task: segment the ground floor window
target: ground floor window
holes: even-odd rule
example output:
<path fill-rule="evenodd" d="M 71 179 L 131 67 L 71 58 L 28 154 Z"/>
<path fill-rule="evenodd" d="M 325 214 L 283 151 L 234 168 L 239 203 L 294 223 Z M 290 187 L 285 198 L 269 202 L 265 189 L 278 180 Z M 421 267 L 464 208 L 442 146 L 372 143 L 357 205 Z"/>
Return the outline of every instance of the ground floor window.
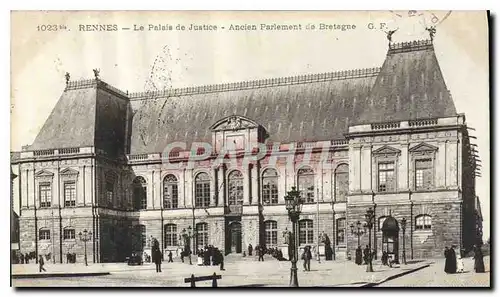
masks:
<path fill-rule="evenodd" d="M 314 242 L 314 238 L 313 221 L 311 220 L 303 220 L 299 221 L 299 244 L 313 244 Z"/>
<path fill-rule="evenodd" d="M 266 246 L 276 246 L 277 244 L 277 236 L 278 232 L 277 227 L 277 222 L 275 221 L 266 221 L 265 224 L 265 236 Z"/>

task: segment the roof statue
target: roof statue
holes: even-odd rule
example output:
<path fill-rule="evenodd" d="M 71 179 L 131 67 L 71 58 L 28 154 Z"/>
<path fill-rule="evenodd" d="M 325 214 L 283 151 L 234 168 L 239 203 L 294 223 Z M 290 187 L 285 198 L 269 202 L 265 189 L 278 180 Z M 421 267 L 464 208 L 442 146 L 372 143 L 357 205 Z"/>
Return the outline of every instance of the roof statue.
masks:
<path fill-rule="evenodd" d="M 424 30 L 426 30 L 430 33 L 429 34 L 431 41 L 433 41 L 433 39 L 436 33 L 436 29 L 435 26 L 430 26 L 432 27 L 428 27 Z"/>
<path fill-rule="evenodd" d="M 94 75 L 96 80 L 99 79 L 100 69 L 96 69 L 98 68 L 94 69 L 93 68 Z"/>
<path fill-rule="evenodd" d="M 387 34 L 387 38 L 390 44 L 391 41 L 392 43 L 392 35 L 399 29 L 394 29 L 396 30 L 392 30 L 385 32 Z"/>
<path fill-rule="evenodd" d="M 228 124 L 227 124 L 229 129 L 231 129 L 235 130 L 240 128 L 242 124 L 241 121 L 241 119 L 235 116 L 233 117 L 232 117 L 228 120 Z"/>
<path fill-rule="evenodd" d="M 68 84 L 70 80 L 70 76 L 69 72 L 66 72 L 65 74 L 66 84 Z"/>

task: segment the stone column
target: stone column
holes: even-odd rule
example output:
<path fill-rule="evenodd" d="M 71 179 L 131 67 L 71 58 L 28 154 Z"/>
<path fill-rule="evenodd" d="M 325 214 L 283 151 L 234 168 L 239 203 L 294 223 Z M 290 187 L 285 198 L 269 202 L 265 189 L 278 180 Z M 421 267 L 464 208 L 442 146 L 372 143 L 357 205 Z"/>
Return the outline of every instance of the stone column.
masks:
<path fill-rule="evenodd" d="M 85 205 L 87 189 L 85 189 L 87 180 L 85 180 L 86 174 L 87 169 L 85 165 L 81 166 L 79 166 L 79 171 L 76 177 L 77 178 L 76 185 L 76 205 L 81 206 Z M 63 190 L 62 194 L 64 197 L 64 187 L 63 185 Z"/>
<path fill-rule="evenodd" d="M 253 205 L 257 205 L 259 201 L 259 191 L 260 187 L 259 178 L 259 172 L 258 163 L 256 162 L 252 164 L 250 164 L 251 168 L 251 204 Z"/>
<path fill-rule="evenodd" d="M 361 183 L 361 187 L 360 187 L 363 192 L 371 192 L 372 188 L 372 178 L 371 174 L 372 168 L 372 154 L 371 150 L 372 146 L 370 145 L 364 145 L 361 149 L 360 153 L 361 161 L 360 167 Z"/>
<path fill-rule="evenodd" d="M 408 149 L 408 144 L 402 144 L 401 147 L 401 154 L 399 160 L 399 167 L 397 171 L 398 190 L 408 190 L 409 188 L 408 178 L 409 168 L 409 163 L 408 158 L 409 160 Z"/>
<path fill-rule="evenodd" d="M 250 187 L 250 173 L 251 175 L 250 168 L 250 164 L 247 164 L 247 165 L 243 167 L 243 186 L 244 190 L 243 199 L 243 204 L 245 205 L 249 205 L 250 203 L 251 190 Z"/>
<path fill-rule="evenodd" d="M 218 185 L 217 180 L 217 171 L 214 167 L 213 169 L 210 169 L 210 206 L 213 207 L 217 205 L 217 200 L 216 202 L 217 196 L 217 189 Z"/>
<path fill-rule="evenodd" d="M 218 205 L 225 206 L 227 205 L 226 196 L 226 188 L 225 173 L 225 169 L 224 165 L 220 165 L 217 171 L 218 190 L 217 188 L 218 194 Z"/>
<path fill-rule="evenodd" d="M 148 177 L 146 180 L 147 184 L 147 209 L 153 209 L 154 207 L 154 182 L 155 174 L 154 170 L 150 170 L 152 171 L 147 173 Z"/>

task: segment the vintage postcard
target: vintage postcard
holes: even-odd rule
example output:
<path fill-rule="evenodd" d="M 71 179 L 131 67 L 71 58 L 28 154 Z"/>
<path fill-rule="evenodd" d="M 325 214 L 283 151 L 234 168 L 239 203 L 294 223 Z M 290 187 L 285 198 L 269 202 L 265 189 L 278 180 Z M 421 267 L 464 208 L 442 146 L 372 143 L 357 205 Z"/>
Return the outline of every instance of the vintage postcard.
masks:
<path fill-rule="evenodd" d="M 11 284 L 15 287 L 80 286 L 137 287 L 490 287 L 489 14 L 485 11 L 11 11 Z"/>

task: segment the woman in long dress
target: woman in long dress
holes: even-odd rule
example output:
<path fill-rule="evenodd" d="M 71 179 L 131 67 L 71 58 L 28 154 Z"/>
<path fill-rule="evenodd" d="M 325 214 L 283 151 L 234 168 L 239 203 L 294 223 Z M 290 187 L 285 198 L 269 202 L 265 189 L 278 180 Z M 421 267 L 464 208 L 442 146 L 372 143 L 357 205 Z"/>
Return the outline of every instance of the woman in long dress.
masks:
<path fill-rule="evenodd" d="M 462 273 L 464 270 L 464 266 L 462 256 L 462 252 L 456 247 L 455 246 L 456 259 L 457 269 L 457 273 Z"/>
<path fill-rule="evenodd" d="M 203 266 L 203 252 L 202 250 L 198 250 L 197 265 L 199 266 Z"/>
<path fill-rule="evenodd" d="M 485 271 L 483 256 L 482 250 L 481 250 L 480 246 L 478 246 L 474 245 L 473 249 L 474 253 L 474 269 L 476 273 L 484 273 Z"/>

